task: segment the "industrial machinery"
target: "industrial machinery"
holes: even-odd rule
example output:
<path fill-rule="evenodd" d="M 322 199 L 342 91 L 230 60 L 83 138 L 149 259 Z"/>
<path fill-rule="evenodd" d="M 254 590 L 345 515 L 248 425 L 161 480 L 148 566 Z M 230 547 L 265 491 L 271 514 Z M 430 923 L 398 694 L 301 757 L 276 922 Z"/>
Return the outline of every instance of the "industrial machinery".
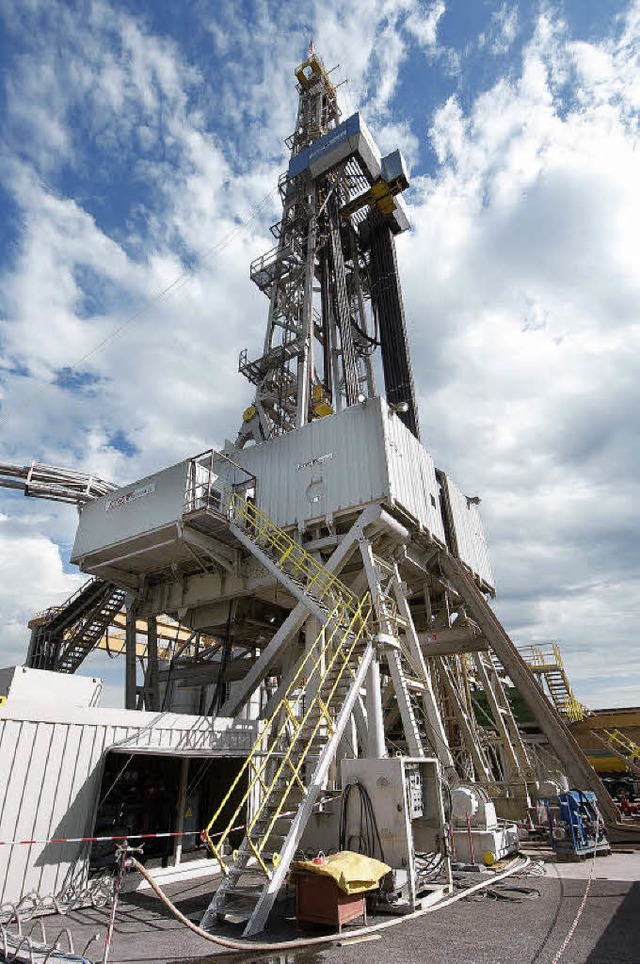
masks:
<path fill-rule="evenodd" d="M 396 913 L 413 911 L 444 889 L 450 880 L 450 853 L 441 768 L 437 760 L 428 758 L 395 757 L 384 759 L 344 759 L 341 765 L 343 793 L 347 795 L 354 787 L 370 801 L 381 859 L 392 868 L 391 878 L 383 883 L 380 905 Z M 346 804 L 342 838 L 348 849 L 360 850 L 362 845 L 362 828 L 361 807 Z"/>
<path fill-rule="evenodd" d="M 482 863 L 490 866 L 498 860 L 518 851 L 519 840 L 517 827 L 514 823 L 498 819 L 495 806 L 484 789 L 480 786 L 459 784 L 451 790 L 451 820 L 453 831 L 453 855 L 456 860 L 471 864 Z"/>
<path fill-rule="evenodd" d="M 580 858 L 600 853 L 610 853 L 610 846 L 605 833 L 604 822 L 598 807 L 596 796 L 592 791 L 578 790 L 573 789 L 544 802 L 549 828 L 551 845 L 558 856 L 566 858 Z"/>
<path fill-rule="evenodd" d="M 262 355 L 241 354 L 239 369 L 254 386 L 253 402 L 244 412 L 236 443 L 195 455 L 118 489 L 87 484 L 71 500 L 82 504 L 71 560 L 95 580 L 84 597 L 35 628 L 30 654 L 58 671 L 74 672 L 103 628 L 109 607 L 126 601 L 125 702 L 130 711 L 143 703 L 147 710 L 173 709 L 161 696 L 157 619 L 173 618 L 182 630 L 218 641 L 207 660 L 194 659 L 187 682 L 194 695 L 192 712 L 206 713 L 231 733 L 237 720 L 260 718 L 259 731 L 221 799 L 213 800 L 204 838 L 223 875 L 201 925 L 211 929 L 220 917 L 244 921 L 247 937 L 262 930 L 289 868 L 308 836 L 326 797 L 345 793 L 353 779 L 368 789 L 388 861 L 397 873 L 390 890 L 414 907 L 436 860 L 446 872 L 449 842 L 441 786 L 450 787 L 455 846 L 469 842 L 496 858 L 514 849 L 514 819 L 525 815 L 537 795 L 540 776 L 504 693 L 507 677 L 527 701 L 554 754 L 554 765 L 578 785 L 594 788 L 606 818 L 616 820 L 615 807 L 488 604 L 495 591 L 478 505 L 439 468 L 421 442 L 394 236 L 410 227 L 400 194 L 409 184 L 399 151 L 382 156 L 359 113 L 342 120 L 335 89 L 320 57 L 312 50 L 296 71 L 299 104 L 288 169 L 279 181 L 283 218 L 271 228 L 276 247 L 251 264 L 251 277 L 269 301 L 267 327 Z M 138 621 L 148 625 L 143 682 L 139 683 Z M 484 723 L 476 716 L 473 693 L 479 686 L 487 697 Z M 380 351 L 386 398 L 375 387 L 375 352 Z M 190 656 L 188 634 L 179 671 Z"/>

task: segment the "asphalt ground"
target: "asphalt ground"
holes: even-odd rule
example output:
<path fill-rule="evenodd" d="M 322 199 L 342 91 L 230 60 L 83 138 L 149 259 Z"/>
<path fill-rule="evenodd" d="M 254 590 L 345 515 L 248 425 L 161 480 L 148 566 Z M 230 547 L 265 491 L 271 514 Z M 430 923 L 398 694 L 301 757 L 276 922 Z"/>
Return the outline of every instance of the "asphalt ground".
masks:
<path fill-rule="evenodd" d="M 349 932 L 361 926 L 359 920 L 343 929 L 341 944 L 275 954 L 245 953 L 228 955 L 194 934 L 173 918 L 150 890 L 121 895 L 109 963 L 162 962 L 169 964 L 248 964 L 257 960 L 270 964 L 344 964 L 426 962 L 433 964 L 552 964 L 571 927 L 582 901 L 592 861 L 576 864 L 545 864 L 543 876 L 509 878 L 506 884 L 533 889 L 536 893 L 518 902 L 490 898 L 466 899 L 414 920 L 369 915 L 369 923 L 392 919 L 400 922 L 382 931 L 378 939 L 349 944 Z M 587 902 L 572 939 L 559 960 L 564 964 L 640 964 L 640 851 L 597 858 Z M 102 938 L 88 949 L 87 957 L 100 960 L 109 909 L 88 909 L 70 913 L 64 918 L 49 917 L 46 922 L 48 936 L 65 926 L 70 928 L 78 954 L 91 935 L 100 932 Z M 199 881 L 166 886 L 166 892 L 184 914 L 197 922 L 210 898 L 212 883 Z M 292 898 L 279 905 L 280 912 L 258 940 L 274 941 L 328 933 L 319 927 L 296 928 Z M 240 928 L 226 927 L 224 934 L 240 938 Z M 475 882 L 480 878 L 475 874 L 468 882 Z"/>

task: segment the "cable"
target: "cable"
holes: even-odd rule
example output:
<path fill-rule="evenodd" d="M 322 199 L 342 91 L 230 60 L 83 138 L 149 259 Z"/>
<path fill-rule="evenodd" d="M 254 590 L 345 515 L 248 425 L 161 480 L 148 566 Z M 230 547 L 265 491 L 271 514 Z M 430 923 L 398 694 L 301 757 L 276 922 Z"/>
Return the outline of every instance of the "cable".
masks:
<path fill-rule="evenodd" d="M 112 341 L 170 293 L 179 290 L 195 277 L 195 271 L 187 267 L 175 279 L 154 295 L 115 329 L 85 353 L 69 365 L 63 367 L 70 373 L 75 371 L 89 359 L 100 352 Z M 200 265 L 207 262 L 211 257 L 223 250 L 252 223 L 278 189 L 277 186 L 269 192 L 251 209 L 246 219 L 242 221 L 200 258 Z M 4 424 L 31 405 L 50 389 L 56 387 L 56 382 L 47 382 L 31 395 L 20 405 L 0 416 L 0 425 Z"/>
<path fill-rule="evenodd" d="M 257 952 L 261 951 L 270 952 L 286 951 L 290 949 L 334 943 L 342 939 L 345 935 L 339 934 L 281 942 L 263 943 L 220 937 L 209 933 L 198 926 L 181 913 L 146 870 L 136 859 L 132 857 L 131 866 L 140 872 L 162 902 L 173 915 L 190 930 L 209 942 L 232 950 Z M 366 927 L 360 928 L 349 933 L 350 939 L 371 934 L 442 909 L 473 893 L 523 870 L 529 863 L 529 858 L 523 857 L 521 863 L 519 857 L 504 871 L 487 881 L 482 881 L 465 891 L 449 896 L 438 903 L 406 915 Z"/>
<path fill-rule="evenodd" d="M 552 960 L 552 964 L 558 964 L 573 937 L 581 917 L 584 911 L 593 879 L 597 855 L 597 847 L 594 846 L 593 858 L 583 897 L 580 905 L 570 928 L 563 942 Z"/>
<path fill-rule="evenodd" d="M 347 784 L 343 791 L 341 802 L 339 826 L 339 850 L 354 849 L 351 842 L 355 840 L 361 841 L 363 847 L 357 851 L 371 857 L 375 856 L 376 844 L 380 855 L 380 859 L 384 862 L 384 852 L 371 799 L 365 786 L 358 782 Z M 347 817 L 350 798 L 353 791 L 357 791 L 359 795 L 360 805 L 359 832 L 347 838 Z"/>

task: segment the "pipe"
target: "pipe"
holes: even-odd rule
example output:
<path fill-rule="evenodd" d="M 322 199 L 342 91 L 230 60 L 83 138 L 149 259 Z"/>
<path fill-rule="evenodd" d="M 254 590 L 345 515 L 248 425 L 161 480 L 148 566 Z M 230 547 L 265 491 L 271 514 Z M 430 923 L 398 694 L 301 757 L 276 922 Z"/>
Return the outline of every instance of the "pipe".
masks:
<path fill-rule="evenodd" d="M 291 949 L 335 943 L 343 938 L 343 934 L 326 935 L 321 937 L 297 939 L 281 942 L 263 943 L 219 937 L 211 934 L 196 925 L 180 912 L 142 865 L 133 857 L 130 865 L 138 870 L 170 912 L 189 929 L 207 941 L 236 951 L 268 952 L 287 951 Z M 527 867 L 531 861 L 527 856 L 516 860 L 505 871 L 445 899 L 439 903 L 403 916 L 358 929 L 350 933 L 348 937 L 357 937 L 376 932 L 401 923 L 406 920 L 414 919 L 443 908 Z"/>
<path fill-rule="evenodd" d="M 378 525 L 382 526 L 386 529 L 401 542 L 408 543 L 410 539 L 410 533 L 404 526 L 385 511 L 385 510 L 381 510 L 379 519 L 376 521 Z"/>

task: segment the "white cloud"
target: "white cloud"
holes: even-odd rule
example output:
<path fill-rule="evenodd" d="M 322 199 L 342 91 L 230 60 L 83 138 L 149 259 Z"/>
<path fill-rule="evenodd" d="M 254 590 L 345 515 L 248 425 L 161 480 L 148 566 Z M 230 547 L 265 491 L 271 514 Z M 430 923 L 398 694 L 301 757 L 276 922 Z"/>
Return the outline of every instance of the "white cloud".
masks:
<path fill-rule="evenodd" d="M 436 46 L 438 25 L 446 10 L 446 6 L 443 0 L 437 0 L 429 5 L 423 5 L 411 12 L 406 21 L 406 27 L 422 47 L 428 50 Z"/>
<path fill-rule="evenodd" d="M 480 492 L 499 589 L 499 613 L 520 641 L 558 639 L 582 699 L 616 701 L 597 668 L 601 641 L 636 673 L 632 652 L 637 575 L 637 419 L 639 274 L 636 251 L 640 206 L 637 172 L 640 77 L 635 51 L 640 5 L 631 5 L 617 39 L 575 43 L 551 9 L 542 15 L 521 56 L 491 88 L 476 96 L 446 95 L 431 121 L 429 138 L 397 100 L 417 45 L 443 70 L 445 56 L 460 68 L 460 53 L 438 47 L 444 4 L 404 0 L 340 0 L 311 6 L 255 4 L 255 17 L 241 17 L 233 2 L 201 9 L 216 72 L 123 10 L 99 0 L 83 20 L 63 3 L 6 4 L 9 26 L 28 31 L 31 44 L 8 78 L 7 151 L 0 174 L 19 211 L 20 229 L 12 260 L 1 280 L 3 405 L 17 413 L 3 425 L 3 460 L 25 462 L 34 459 L 87 468 L 122 482 L 233 436 L 251 391 L 236 373 L 239 348 L 260 349 L 268 302 L 248 281 L 248 262 L 272 243 L 266 226 L 279 218 L 277 199 L 271 199 L 248 230 L 214 250 L 237 227 L 237 220 L 272 189 L 287 157 L 283 140 L 293 127 L 296 99 L 292 72 L 312 35 L 329 68 L 338 62 L 350 85 L 339 88 L 345 114 L 361 107 L 385 151 L 401 144 L 413 164 L 413 233 L 398 242 L 425 441 L 440 465 L 469 491 Z M 19 660 L 27 617 L 77 585 L 61 566 L 58 545 L 69 545 L 75 525 L 74 510 L 2 496 L 3 515 L 13 521 L 1 608 L 10 628 L 11 652 Z M 196 266 L 191 281 L 156 305 L 81 367 L 98 381 L 73 392 L 56 385 L 32 400 L 45 379 L 84 354 L 181 273 L 186 264 Z M 492 41 L 512 50 L 520 27 L 515 5 L 500 6 Z M 66 196 L 57 177 L 67 164 L 88 195 Z M 121 431 L 139 451 L 129 458 L 112 443 Z M 438 163 L 427 175 L 419 166 L 429 145 Z M 106 210 L 100 192 L 119 198 L 120 210 Z"/>
<path fill-rule="evenodd" d="M 517 35 L 519 26 L 518 7 L 510 0 L 505 0 L 501 7 L 492 15 L 493 25 L 493 35 L 490 50 L 495 55 L 505 55 L 510 49 Z"/>
<path fill-rule="evenodd" d="M 602 682 L 601 647 L 640 681 L 631 613 L 637 605 L 636 508 L 640 494 L 637 454 L 640 327 L 637 322 L 640 275 L 635 255 L 640 189 L 630 170 L 637 164 L 638 134 L 633 108 L 640 90 L 640 73 L 626 30 L 620 42 L 568 44 L 564 26 L 548 14 L 540 17 L 534 37 L 524 50 L 521 75 L 499 81 L 464 110 L 453 97 L 435 115 L 430 136 L 441 166 L 436 176 L 417 183 L 413 237 L 402 241 L 403 274 L 409 315 L 423 322 L 413 330 L 424 436 L 443 466 L 466 487 L 480 492 L 499 587 L 498 612 L 519 641 L 559 640 L 580 696 L 586 700 L 615 702 L 616 680 L 608 687 Z M 573 105 L 565 103 L 562 87 L 578 62 Z"/>
<path fill-rule="evenodd" d="M 2 644 L 0 650 L 0 665 L 5 666 L 24 663 L 30 634 L 26 624 L 35 613 L 60 603 L 86 580 L 82 575 L 65 573 L 57 546 L 46 536 L 31 533 L 27 527 L 5 517 L 0 520 L 0 610 L 3 619 Z"/>

